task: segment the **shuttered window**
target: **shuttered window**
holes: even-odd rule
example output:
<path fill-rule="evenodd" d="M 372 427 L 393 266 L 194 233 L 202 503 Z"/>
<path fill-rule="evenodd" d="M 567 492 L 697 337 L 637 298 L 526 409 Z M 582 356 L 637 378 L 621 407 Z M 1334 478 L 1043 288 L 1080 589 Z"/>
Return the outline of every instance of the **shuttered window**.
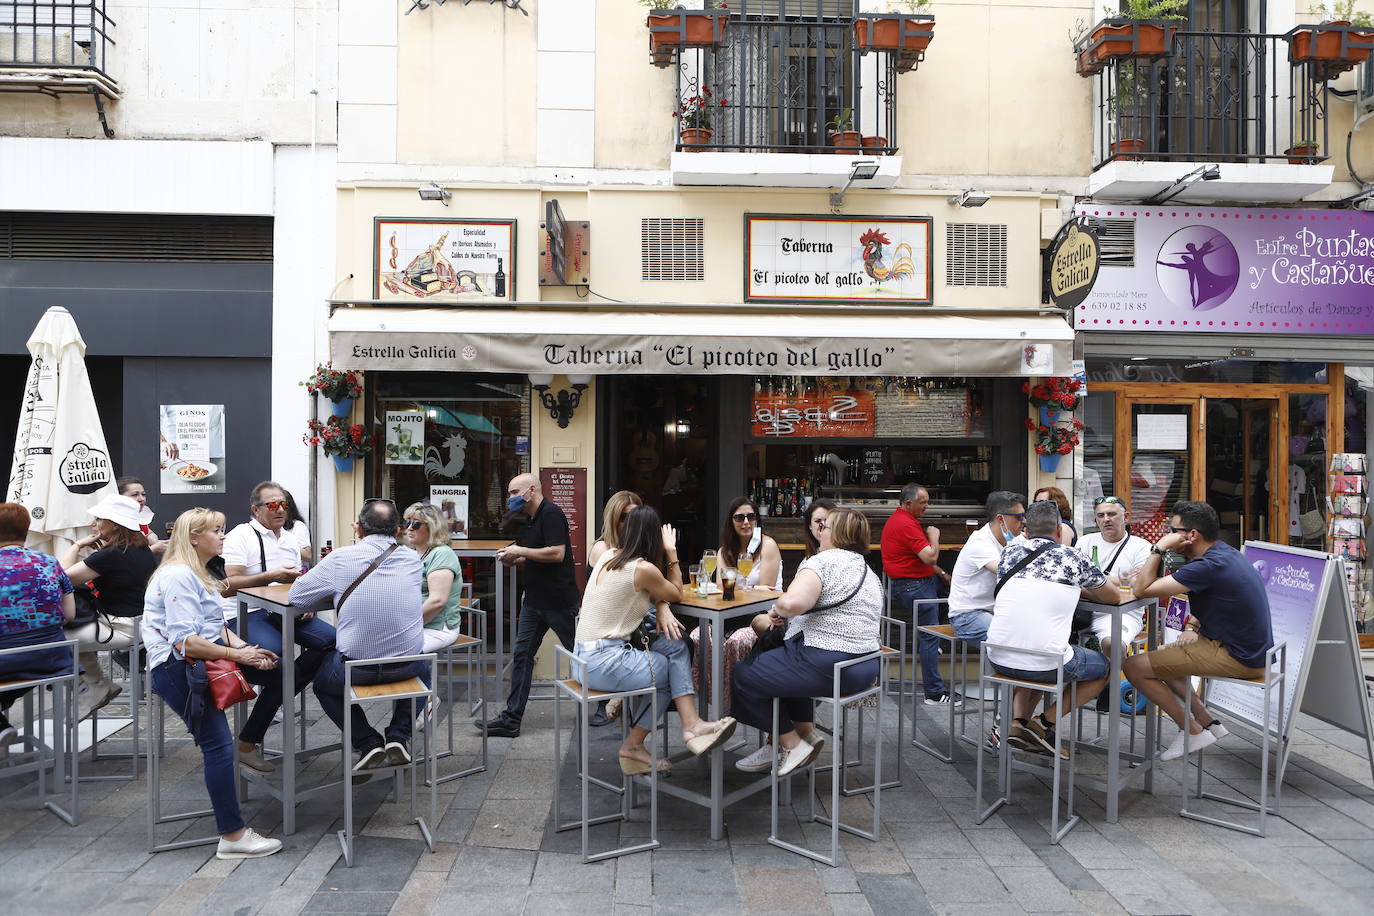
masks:
<path fill-rule="evenodd" d="M 665 280 L 698 281 L 704 280 L 704 220 L 700 218 L 641 218 L 641 280 Z"/>
<path fill-rule="evenodd" d="M 198 262 L 268 262 L 272 261 L 273 227 L 271 218 L 128 214 L 0 212 L 0 259 L 83 261 Z"/>
<path fill-rule="evenodd" d="M 1007 287 L 1007 225 L 952 223 L 946 225 L 946 285 L 953 287 Z"/>

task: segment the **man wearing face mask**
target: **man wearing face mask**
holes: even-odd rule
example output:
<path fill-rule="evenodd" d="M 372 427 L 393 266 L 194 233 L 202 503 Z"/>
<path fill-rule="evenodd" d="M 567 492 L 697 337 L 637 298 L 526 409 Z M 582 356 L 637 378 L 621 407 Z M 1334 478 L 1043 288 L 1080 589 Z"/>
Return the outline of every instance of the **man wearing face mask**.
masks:
<path fill-rule="evenodd" d="M 1022 532 L 1025 513 L 1025 495 L 1008 491 L 995 491 L 989 495 L 986 504 L 987 523 L 969 536 L 960 552 L 952 573 L 949 602 L 950 621 L 956 636 L 975 644 L 984 641 L 991 620 L 1000 558 L 1007 545 Z"/>
<path fill-rule="evenodd" d="M 527 472 L 512 479 L 508 488 L 508 507 L 511 512 L 523 514 L 529 519 L 528 528 L 518 543 L 498 551 L 496 557 L 503 564 L 521 566 L 525 589 L 520 611 L 511 672 L 511 689 L 505 710 L 490 721 L 475 720 L 474 724 L 479 730 L 485 725 L 489 735 L 497 737 L 518 737 L 532 682 L 534 657 L 549 629 L 553 629 L 563 646 L 572 653 L 576 617 L 580 603 L 567 518 L 560 507 L 544 497 L 537 477 Z"/>

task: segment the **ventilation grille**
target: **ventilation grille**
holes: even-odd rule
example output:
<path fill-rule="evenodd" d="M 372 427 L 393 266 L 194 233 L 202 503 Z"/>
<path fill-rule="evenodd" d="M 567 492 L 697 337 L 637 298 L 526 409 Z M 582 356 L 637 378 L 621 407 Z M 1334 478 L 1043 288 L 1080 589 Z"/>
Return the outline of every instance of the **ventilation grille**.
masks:
<path fill-rule="evenodd" d="M 704 220 L 700 218 L 641 218 L 641 280 L 655 280 L 704 281 Z"/>
<path fill-rule="evenodd" d="M 85 261 L 220 262 L 271 262 L 273 230 L 270 217 L 232 217 L 0 212 L 0 259 Z"/>
<path fill-rule="evenodd" d="M 951 223 L 946 226 L 946 285 L 953 287 L 1007 287 L 1007 225 Z"/>
<path fill-rule="evenodd" d="M 1100 218 L 1096 220 L 1102 266 L 1123 267 L 1134 267 L 1135 224 L 1136 220 L 1132 218 Z"/>

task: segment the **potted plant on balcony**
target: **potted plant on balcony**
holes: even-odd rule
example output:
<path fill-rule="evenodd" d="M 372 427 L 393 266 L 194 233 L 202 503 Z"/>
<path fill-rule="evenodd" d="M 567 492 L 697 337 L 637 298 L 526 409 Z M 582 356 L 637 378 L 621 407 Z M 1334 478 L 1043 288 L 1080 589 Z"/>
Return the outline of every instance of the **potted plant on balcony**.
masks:
<path fill-rule="evenodd" d="M 897 72 L 908 72 L 916 68 L 933 38 L 935 19 L 929 12 L 931 0 L 888 0 L 889 9 L 900 8 L 907 12 L 861 13 L 854 18 L 855 47 L 861 55 L 871 51 L 885 51 L 895 55 Z"/>
<path fill-rule="evenodd" d="M 1296 141 L 1294 145 L 1283 151 L 1289 158 L 1287 163 L 1297 165 L 1310 164 L 1313 157 L 1319 156 L 1320 146 L 1316 139 L 1302 138 Z"/>
<path fill-rule="evenodd" d="M 651 62 L 656 66 L 667 67 L 683 48 L 716 48 L 724 39 L 730 16 L 729 3 L 705 0 L 704 9 L 696 10 L 666 8 L 672 0 L 638 0 L 639 4 L 650 9 L 646 23 L 649 33 Z"/>
<path fill-rule="evenodd" d="M 1374 15 L 1354 8 L 1354 0 L 1336 0 L 1330 5 L 1321 5 L 1322 20 L 1320 24 L 1299 26 L 1286 34 L 1289 44 L 1289 56 L 1292 63 L 1311 63 L 1314 80 L 1325 82 L 1351 69 L 1369 58 L 1374 49 Z"/>
<path fill-rule="evenodd" d="M 862 143 L 862 134 L 853 129 L 853 108 L 846 107 L 833 117 L 827 124 L 828 132 L 836 154 L 845 155 L 854 155 L 860 151 Z"/>
<path fill-rule="evenodd" d="M 1178 27 L 1176 21 L 1184 18 L 1188 0 L 1125 0 L 1124 7 L 1118 11 L 1105 6 L 1108 17 L 1098 22 L 1091 31 L 1080 36 L 1073 44 L 1080 75 L 1088 77 L 1100 72 L 1109 60 L 1158 58 L 1167 55 Z"/>
<path fill-rule="evenodd" d="M 713 97 L 713 92 L 709 86 L 702 88 L 701 94 L 692 96 L 681 103 L 678 109 L 673 112 L 673 117 L 680 120 L 680 140 L 683 146 L 703 146 L 710 143 L 713 133 L 711 122 L 713 109 L 728 107 L 728 100 L 723 98 L 717 101 Z"/>

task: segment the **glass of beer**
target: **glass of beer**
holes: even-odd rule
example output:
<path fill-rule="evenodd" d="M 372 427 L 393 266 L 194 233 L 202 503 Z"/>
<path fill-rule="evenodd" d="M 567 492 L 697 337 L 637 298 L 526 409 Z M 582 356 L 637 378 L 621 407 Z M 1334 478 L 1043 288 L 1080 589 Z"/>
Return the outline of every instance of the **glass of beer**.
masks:
<path fill-rule="evenodd" d="M 737 569 L 733 567 L 725 567 L 720 569 L 721 579 L 722 599 L 730 601 L 734 600 L 737 579 L 739 574 Z"/>
<path fill-rule="evenodd" d="M 755 564 L 752 558 L 747 555 L 741 555 L 736 562 L 740 580 L 740 587 L 743 591 L 749 587 L 744 582 L 750 574 Z"/>
<path fill-rule="evenodd" d="M 708 550 L 704 552 L 700 562 L 701 567 L 706 571 L 707 575 L 713 579 L 715 573 L 717 562 L 717 557 L 714 551 Z"/>

